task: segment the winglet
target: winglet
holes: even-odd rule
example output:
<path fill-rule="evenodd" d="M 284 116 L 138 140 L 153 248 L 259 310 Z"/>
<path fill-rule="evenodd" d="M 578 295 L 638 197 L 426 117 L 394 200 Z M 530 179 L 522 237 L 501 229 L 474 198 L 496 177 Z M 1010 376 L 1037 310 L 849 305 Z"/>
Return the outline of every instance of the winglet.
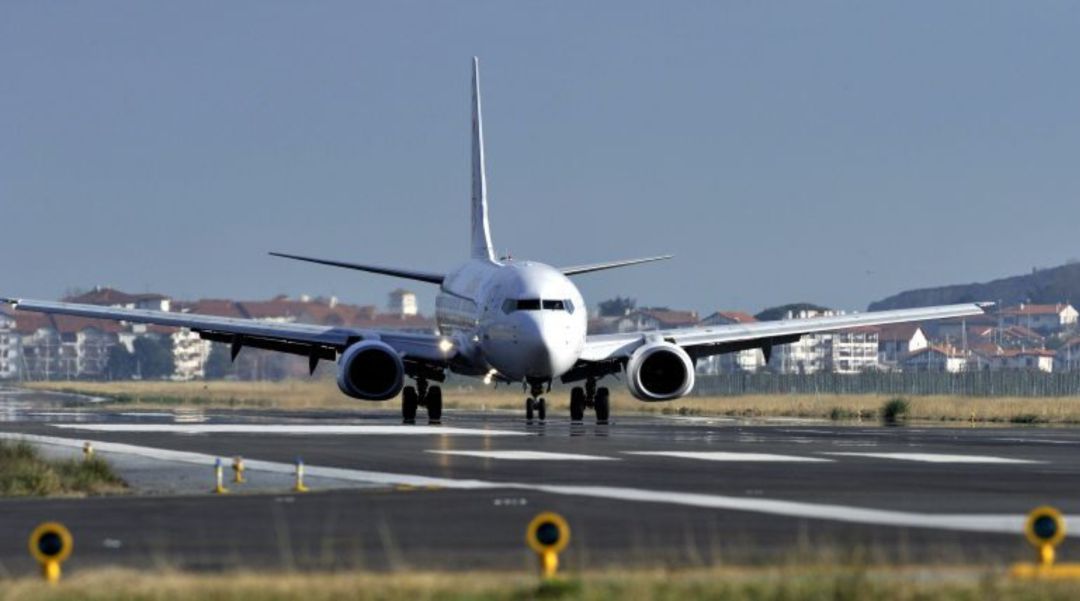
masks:
<path fill-rule="evenodd" d="M 495 258 L 492 247 L 488 215 L 488 210 L 483 138 L 481 102 L 479 85 L 478 58 L 473 56 L 472 87 L 472 184 L 471 207 L 471 257 L 475 259 L 485 259 L 494 263 Z"/>

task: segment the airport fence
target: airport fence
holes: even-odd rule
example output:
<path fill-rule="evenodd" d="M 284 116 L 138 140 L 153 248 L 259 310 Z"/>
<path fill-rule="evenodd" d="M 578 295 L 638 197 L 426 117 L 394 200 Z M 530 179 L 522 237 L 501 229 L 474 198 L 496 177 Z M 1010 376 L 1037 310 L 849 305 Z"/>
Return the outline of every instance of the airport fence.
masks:
<path fill-rule="evenodd" d="M 992 397 L 1059 397 L 1080 395 L 1080 371 L 1057 373 L 1047 373 L 1024 370 L 1003 370 L 956 373 L 916 372 L 897 372 L 846 374 L 825 373 L 805 374 L 746 373 L 698 376 L 694 394 L 702 396 L 777 395 L 784 394 L 868 394 L 925 396 L 934 395 L 950 395 Z"/>

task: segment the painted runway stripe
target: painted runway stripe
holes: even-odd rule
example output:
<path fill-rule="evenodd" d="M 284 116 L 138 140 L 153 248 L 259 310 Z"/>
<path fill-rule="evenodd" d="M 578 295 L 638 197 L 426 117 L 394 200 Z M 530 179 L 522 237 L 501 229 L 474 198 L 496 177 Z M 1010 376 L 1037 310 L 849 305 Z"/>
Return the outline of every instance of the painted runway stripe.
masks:
<path fill-rule="evenodd" d="M 619 460 L 616 458 L 594 455 L 519 450 L 491 451 L 444 450 L 430 450 L 426 452 L 435 454 L 506 460 L 545 461 L 602 461 Z"/>
<path fill-rule="evenodd" d="M 524 432 L 482 429 L 473 429 L 437 426 L 403 425 L 329 425 L 233 424 L 190 424 L 164 423 L 162 424 L 49 424 L 53 427 L 70 430 L 122 433 L 159 433 L 204 434 L 222 433 L 239 434 L 358 435 L 442 435 L 465 436 L 527 436 Z"/>
<path fill-rule="evenodd" d="M 1007 514 L 933 514 L 761 498 L 735 497 L 730 496 L 603 486 L 552 485 L 442 478 L 307 465 L 307 473 L 312 476 L 388 485 L 432 486 L 463 490 L 488 490 L 507 489 L 540 492 L 559 495 L 637 502 L 658 503 L 719 510 L 741 511 L 797 518 L 804 518 L 886 526 L 941 529 L 1019 535 L 1026 516 Z M 209 466 L 217 458 L 211 455 L 100 441 L 90 441 L 100 453 L 122 453 L 156 459 Z M 79 439 L 0 432 L 0 438 L 23 440 L 34 443 L 81 448 L 84 441 Z M 246 460 L 247 469 L 291 474 L 295 468 L 292 464 L 254 460 Z M 1066 516 L 1066 520 L 1080 520 L 1080 516 Z"/>
<path fill-rule="evenodd" d="M 729 462 L 802 462 L 825 463 L 834 461 L 826 458 L 759 453 L 729 452 L 694 452 L 672 451 L 628 451 L 624 454 L 643 456 L 654 456 Z"/>
<path fill-rule="evenodd" d="M 857 452 L 826 452 L 825 455 L 837 456 L 860 457 L 946 464 L 1034 464 L 1043 462 L 1032 460 L 987 456 L 942 454 L 920 453 Z"/>

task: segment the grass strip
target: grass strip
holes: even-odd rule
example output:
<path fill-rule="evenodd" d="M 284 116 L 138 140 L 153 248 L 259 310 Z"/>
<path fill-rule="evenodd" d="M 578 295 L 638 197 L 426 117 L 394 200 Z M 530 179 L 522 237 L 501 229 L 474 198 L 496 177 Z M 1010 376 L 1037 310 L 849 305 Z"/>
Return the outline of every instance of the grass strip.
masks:
<path fill-rule="evenodd" d="M 906 404 L 885 405 L 895 397 L 891 395 L 796 395 L 696 396 L 660 403 L 642 403 L 631 397 L 623 386 L 615 382 L 612 386 L 612 410 L 615 415 L 635 413 L 680 416 L 709 416 L 751 418 L 777 417 L 821 419 L 841 421 L 879 421 L 901 409 L 905 420 L 1005 424 L 1080 424 L 1080 397 L 1005 397 L 909 396 L 902 399 Z M 384 411 L 397 405 L 394 401 L 383 404 L 358 401 L 344 396 L 331 379 L 255 382 L 221 381 L 172 382 L 166 381 L 116 382 L 39 382 L 26 384 L 26 388 L 85 394 L 109 399 L 104 405 L 117 404 L 132 408 L 188 407 L 197 408 L 309 410 Z M 525 395 L 514 387 L 492 388 L 479 385 L 475 387 L 445 387 L 444 407 L 451 409 L 523 411 Z M 568 407 L 568 392 L 554 391 L 548 395 L 549 415 L 555 416 Z"/>
<path fill-rule="evenodd" d="M 0 598 L 11 601 L 95 601 L 120 598 L 132 601 L 182 601 L 198 599 L 283 600 L 321 601 L 325 600 L 422 601 L 547 599 L 552 600 L 667 600 L 692 601 L 708 599 L 793 600 L 883 600 L 910 601 L 928 599 L 975 601 L 980 599 L 1053 601 L 1080 598 L 1080 582 L 1015 582 L 1000 573 L 974 569 L 954 570 L 897 568 L 893 570 L 833 567 L 790 568 L 705 568 L 697 570 L 629 570 L 572 575 L 542 585 L 534 575 L 515 573 L 457 573 L 401 572 L 382 574 L 356 573 L 249 573 L 203 574 L 101 570 L 76 573 L 53 588 L 31 578 L 0 581 Z"/>
<path fill-rule="evenodd" d="M 126 484 L 112 469 L 108 463 L 99 457 L 55 461 L 44 459 L 30 443 L 0 441 L 0 496 L 48 496 L 59 495 L 78 496 L 122 493 L 126 488 Z"/>

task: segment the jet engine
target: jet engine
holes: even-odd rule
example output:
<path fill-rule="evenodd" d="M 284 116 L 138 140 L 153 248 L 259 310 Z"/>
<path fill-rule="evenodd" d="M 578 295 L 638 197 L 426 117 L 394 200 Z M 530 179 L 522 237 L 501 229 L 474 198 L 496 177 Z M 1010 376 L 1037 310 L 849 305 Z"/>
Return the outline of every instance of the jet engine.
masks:
<path fill-rule="evenodd" d="M 372 401 L 381 401 L 395 397 L 403 389 L 405 373 L 402 357 L 391 347 L 382 341 L 370 340 L 358 342 L 347 348 L 339 359 L 337 382 L 340 390 L 350 397 Z"/>
<path fill-rule="evenodd" d="M 629 388 L 634 397 L 643 401 L 663 401 L 682 397 L 691 391 L 695 382 L 694 362 L 682 348 L 668 342 L 653 342 L 640 347 L 631 356 L 626 366 Z"/>

